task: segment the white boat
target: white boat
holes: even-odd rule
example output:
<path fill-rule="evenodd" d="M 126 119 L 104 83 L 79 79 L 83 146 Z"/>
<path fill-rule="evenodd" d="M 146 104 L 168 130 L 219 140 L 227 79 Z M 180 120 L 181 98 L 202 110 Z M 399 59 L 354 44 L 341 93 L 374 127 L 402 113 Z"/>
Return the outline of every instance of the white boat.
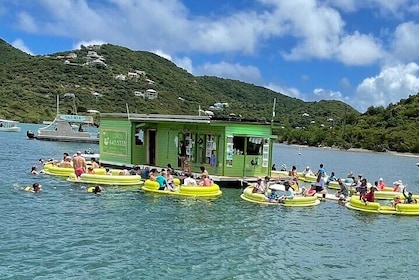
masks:
<path fill-rule="evenodd" d="M 87 127 L 91 127 L 95 126 L 94 120 L 92 116 L 88 116 L 73 114 L 59 114 L 59 97 L 57 94 L 57 113 L 55 119 L 51 123 L 46 126 L 39 129 L 37 135 L 31 131 L 27 131 L 27 137 L 30 139 L 46 140 L 50 141 L 73 142 L 99 143 L 99 137 L 98 133 L 93 133 L 89 132 Z M 74 112 L 77 112 L 76 108 Z"/>
<path fill-rule="evenodd" d="M 98 153 L 96 153 L 89 148 L 88 150 L 82 151 L 81 152 L 81 156 L 85 158 L 86 159 L 91 159 L 93 158 L 99 160 L 100 156 L 100 154 Z"/>
<path fill-rule="evenodd" d="M 16 121 L 8 120 L 4 119 L 0 119 L 0 132 L 20 132 L 21 130 L 22 129 L 18 126 L 18 122 Z"/>
<path fill-rule="evenodd" d="M 53 141 L 71 142 L 99 143 L 99 138 L 97 133 L 92 133 L 88 131 L 85 131 L 85 126 L 94 126 L 94 122 L 93 117 L 89 116 L 75 115 L 57 115 L 52 123 L 42 128 L 38 129 L 38 133 L 36 136 L 32 131 L 27 131 L 28 138 L 33 139 Z"/>

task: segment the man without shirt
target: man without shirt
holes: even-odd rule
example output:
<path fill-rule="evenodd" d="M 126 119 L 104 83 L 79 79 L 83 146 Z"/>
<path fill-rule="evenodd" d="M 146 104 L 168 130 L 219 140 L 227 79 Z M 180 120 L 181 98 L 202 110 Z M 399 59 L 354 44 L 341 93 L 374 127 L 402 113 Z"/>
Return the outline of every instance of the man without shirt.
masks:
<path fill-rule="evenodd" d="M 77 178 L 80 178 L 81 174 L 85 173 L 86 171 L 86 163 L 85 159 L 81 156 L 81 152 L 79 151 L 78 151 L 73 159 L 73 167 L 75 171 L 75 176 L 76 174 Z"/>

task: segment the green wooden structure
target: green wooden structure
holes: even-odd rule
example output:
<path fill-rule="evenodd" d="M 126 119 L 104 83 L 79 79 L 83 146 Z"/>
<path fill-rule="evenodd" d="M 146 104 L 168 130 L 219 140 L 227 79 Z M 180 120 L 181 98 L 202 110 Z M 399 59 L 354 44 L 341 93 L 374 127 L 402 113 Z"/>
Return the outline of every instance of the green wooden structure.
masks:
<path fill-rule="evenodd" d="M 169 162 L 176 170 L 181 170 L 181 164 L 179 157 L 181 141 L 186 145 L 187 162 L 192 172 L 199 173 L 199 166 L 205 166 L 209 173 L 213 176 L 244 178 L 269 175 L 272 163 L 272 132 L 270 123 L 251 122 L 229 119 L 219 120 L 204 116 L 180 115 L 136 114 L 102 113 L 100 117 L 100 159 L 103 164 L 120 166 L 145 165 L 165 168 Z"/>

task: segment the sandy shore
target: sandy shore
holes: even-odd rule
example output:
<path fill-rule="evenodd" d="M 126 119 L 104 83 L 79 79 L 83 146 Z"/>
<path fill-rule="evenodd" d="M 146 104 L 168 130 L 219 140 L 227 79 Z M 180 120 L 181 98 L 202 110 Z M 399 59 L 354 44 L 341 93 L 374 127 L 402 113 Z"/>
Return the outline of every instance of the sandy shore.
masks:
<path fill-rule="evenodd" d="M 384 153 L 394 155 L 396 156 L 411 157 L 419 158 L 419 154 L 417 153 L 403 153 L 390 151 L 384 152 L 378 152 L 365 149 L 355 148 L 351 148 L 347 150 L 337 148 L 329 147 L 318 147 L 303 145 L 290 144 L 290 145 L 282 143 L 277 143 L 281 145 L 296 147 L 299 148 L 307 148 L 322 149 L 327 150 L 346 151 L 351 152 L 370 153 Z"/>

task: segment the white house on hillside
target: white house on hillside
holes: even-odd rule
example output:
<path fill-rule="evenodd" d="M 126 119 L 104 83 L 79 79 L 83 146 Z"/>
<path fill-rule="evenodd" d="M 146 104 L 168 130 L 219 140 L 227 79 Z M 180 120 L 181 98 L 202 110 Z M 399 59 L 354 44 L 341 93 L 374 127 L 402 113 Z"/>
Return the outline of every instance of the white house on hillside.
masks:
<path fill-rule="evenodd" d="M 124 81 L 126 80 L 126 75 L 122 74 L 119 74 L 115 76 L 115 80 L 119 80 Z"/>
<path fill-rule="evenodd" d="M 134 95 L 138 97 L 141 97 L 145 99 L 149 99 L 152 100 L 157 98 L 158 96 L 158 92 L 156 90 L 152 89 L 149 89 L 144 92 L 138 91 L 134 91 Z"/>
<path fill-rule="evenodd" d="M 156 90 L 152 89 L 147 89 L 145 93 L 145 98 L 150 99 L 156 99 L 158 96 L 158 92 Z"/>

